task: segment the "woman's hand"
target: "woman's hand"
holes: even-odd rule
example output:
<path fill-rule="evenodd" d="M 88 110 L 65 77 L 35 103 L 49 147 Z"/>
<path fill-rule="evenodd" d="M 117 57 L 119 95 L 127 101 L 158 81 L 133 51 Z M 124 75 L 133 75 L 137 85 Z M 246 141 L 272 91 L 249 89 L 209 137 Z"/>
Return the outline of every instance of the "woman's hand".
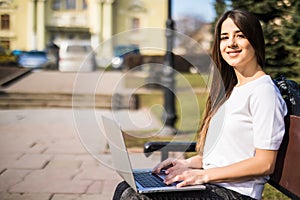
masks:
<path fill-rule="evenodd" d="M 163 169 L 165 174 L 166 174 L 164 182 L 168 185 L 173 183 L 176 182 L 181 182 L 176 186 L 179 187 L 183 187 L 183 186 L 200 184 L 204 183 L 204 175 L 203 170 L 199 170 L 190 168 L 189 165 L 190 164 L 189 160 L 179 160 L 170 158 L 162 162 L 153 169 L 154 174 L 155 173 L 160 173 Z"/>
<path fill-rule="evenodd" d="M 201 170 L 202 166 L 202 156 L 198 155 L 197 155 L 187 159 L 177 159 L 171 158 L 167 159 L 159 164 L 155 167 L 153 169 L 153 173 L 159 173 L 163 170 L 166 175 L 164 183 L 169 184 L 176 182 L 183 181 L 178 184 L 177 183 L 177 187 L 180 187 L 188 185 L 202 184 L 203 182 L 204 172 L 205 171 Z M 197 177 L 194 175 L 198 175 Z"/>
<path fill-rule="evenodd" d="M 153 169 L 153 173 L 158 173 L 162 171 L 160 170 L 166 170 L 173 166 L 177 165 L 176 169 L 177 168 L 180 166 L 182 166 L 182 168 L 188 168 L 201 169 L 202 167 L 202 156 L 198 155 L 196 155 L 194 156 L 189 158 L 184 160 L 185 159 L 177 159 L 171 158 L 167 159 L 159 164 L 155 167 Z"/>
<path fill-rule="evenodd" d="M 153 173 L 159 173 L 163 170 L 165 170 L 165 173 L 168 174 L 168 172 L 170 169 L 175 167 L 175 169 L 177 169 L 181 167 L 182 168 L 188 168 L 189 166 L 189 164 L 187 160 L 181 159 L 183 160 L 178 160 L 173 158 L 169 158 L 163 161 L 159 164 L 153 168 Z"/>
<path fill-rule="evenodd" d="M 171 184 L 175 182 L 180 182 L 175 186 L 177 187 L 181 187 L 191 185 L 197 185 L 205 183 L 207 183 L 207 176 L 205 172 L 205 170 L 197 169 L 193 169 L 187 168 L 189 169 L 180 168 L 176 169 L 174 166 L 167 171 L 169 172 L 164 181 L 167 185 Z"/>

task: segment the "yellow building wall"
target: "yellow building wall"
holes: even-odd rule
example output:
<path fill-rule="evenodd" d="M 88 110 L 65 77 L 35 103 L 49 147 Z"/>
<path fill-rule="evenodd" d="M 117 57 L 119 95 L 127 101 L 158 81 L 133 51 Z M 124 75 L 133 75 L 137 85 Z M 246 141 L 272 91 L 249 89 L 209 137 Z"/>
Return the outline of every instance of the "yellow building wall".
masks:
<path fill-rule="evenodd" d="M 129 11 L 129 5 L 133 2 L 138 2 L 138 0 L 119 0 L 109 1 L 87 0 L 88 4 L 87 17 L 87 23 L 85 26 L 96 39 L 96 41 L 102 42 L 110 37 L 114 38 L 116 35 L 125 31 L 132 30 L 132 18 L 139 18 L 139 28 L 158 28 L 162 32 L 159 37 L 152 35 L 145 35 L 145 31 L 139 32 L 135 32 L 128 38 L 123 38 L 116 44 L 137 44 L 140 46 L 150 46 L 147 44 L 159 43 L 157 44 L 165 45 L 164 29 L 166 25 L 167 13 L 167 0 L 140 0 L 145 11 L 141 12 L 136 12 L 134 9 Z M 51 9 L 51 4 L 52 0 L 40 0 L 36 2 L 43 2 L 45 11 L 40 13 L 44 13 L 44 16 L 38 16 L 38 18 L 44 18 L 45 27 L 35 27 L 34 5 L 35 0 L 13 0 L 11 9 L 2 10 L 1 8 L 0 13 L 9 12 L 11 19 L 11 27 L 9 31 L 0 33 L 1 38 L 9 38 L 11 50 L 17 49 L 24 50 L 28 50 L 37 49 L 42 50 L 50 39 L 46 26 L 49 25 L 49 19 L 53 18 L 55 13 Z M 106 20 L 112 18 L 111 26 L 108 28 L 109 21 Z M 110 4 L 111 6 L 111 11 L 107 9 Z M 44 28 L 45 31 L 41 36 Z M 98 13 L 92 13 L 90 12 L 100 12 Z M 34 32 L 38 30 L 40 32 Z"/>
<path fill-rule="evenodd" d="M 140 0 L 140 7 L 136 7 L 132 4 L 132 0 L 125 1 L 121 0 L 116 0 L 113 7 L 114 11 L 113 32 L 116 38 L 115 45 L 120 45 L 135 44 L 141 47 L 142 54 L 156 54 L 160 55 L 165 53 L 165 32 L 167 16 L 168 7 L 167 0 Z M 132 18 L 139 18 L 139 25 L 138 27 L 142 30 L 132 30 Z M 163 50 L 159 50 L 160 47 Z"/>
<path fill-rule="evenodd" d="M 34 20 L 35 20 L 34 9 L 35 9 L 34 4 L 32 0 L 16 0 L 17 7 L 16 20 L 14 21 L 16 24 L 16 29 L 14 30 L 17 36 L 16 41 L 13 46 L 13 49 L 29 50 L 33 50 L 38 48 L 39 38 L 36 32 L 38 27 L 35 25 Z M 43 44 L 39 44 L 40 50 L 44 48 Z"/>
<path fill-rule="evenodd" d="M 28 13 L 27 2 L 29 0 L 16 0 L 12 2 L 12 4 L 7 8 L 3 8 L 0 10 L 0 14 L 9 14 L 10 16 L 10 29 L 7 31 L 1 31 L 0 35 L 2 39 L 9 39 L 10 41 L 10 49 L 17 49 L 26 50 L 27 48 L 27 41 L 26 39 L 28 34 L 27 25 L 28 27 L 27 14 Z"/>
<path fill-rule="evenodd" d="M 13 41 L 11 46 L 12 48 L 13 49 L 28 50 L 27 46 L 28 32 L 29 23 L 28 18 L 28 0 L 16 0 L 17 8 L 17 10 L 15 16 L 15 20 L 12 20 L 12 23 L 15 23 L 15 26 L 13 31 L 16 33 L 16 39 L 14 40 Z"/>

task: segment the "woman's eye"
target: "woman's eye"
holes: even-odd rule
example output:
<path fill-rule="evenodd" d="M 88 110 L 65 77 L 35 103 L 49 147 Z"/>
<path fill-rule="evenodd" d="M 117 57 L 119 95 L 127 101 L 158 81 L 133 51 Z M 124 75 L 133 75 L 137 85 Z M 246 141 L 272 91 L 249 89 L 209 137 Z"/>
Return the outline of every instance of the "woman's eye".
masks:
<path fill-rule="evenodd" d="M 246 37 L 242 34 L 238 34 L 237 37 L 241 38 L 245 38 Z"/>
<path fill-rule="evenodd" d="M 229 38 L 226 36 L 222 36 L 221 35 L 220 40 L 224 40 Z"/>

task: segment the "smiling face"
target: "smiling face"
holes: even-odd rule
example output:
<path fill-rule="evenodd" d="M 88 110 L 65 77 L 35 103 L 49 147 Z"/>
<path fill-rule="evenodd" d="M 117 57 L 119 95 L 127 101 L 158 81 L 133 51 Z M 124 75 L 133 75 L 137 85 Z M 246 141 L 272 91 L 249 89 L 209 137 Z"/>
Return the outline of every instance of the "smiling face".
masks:
<path fill-rule="evenodd" d="M 244 71 L 250 68 L 251 67 L 257 67 L 257 61 L 255 51 L 254 49 L 248 40 L 241 31 L 235 24 L 231 18 L 227 18 L 222 24 L 221 28 L 220 39 L 220 51 L 223 58 L 228 64 L 236 69 Z"/>

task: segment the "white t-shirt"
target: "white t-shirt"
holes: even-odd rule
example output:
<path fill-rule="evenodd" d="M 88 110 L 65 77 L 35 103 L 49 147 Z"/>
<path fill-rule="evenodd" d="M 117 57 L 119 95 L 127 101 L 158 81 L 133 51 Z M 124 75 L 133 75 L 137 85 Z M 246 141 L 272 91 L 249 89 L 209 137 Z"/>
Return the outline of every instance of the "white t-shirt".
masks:
<path fill-rule="evenodd" d="M 211 120 L 207 135 L 204 149 L 203 166 L 204 169 L 226 166 L 252 157 L 254 156 L 256 148 L 270 150 L 277 150 L 281 143 L 285 130 L 284 121 L 284 117 L 287 113 L 286 105 L 281 96 L 279 91 L 269 76 L 265 75 L 244 85 L 234 88 L 231 95 L 225 103 L 218 110 Z M 219 185 L 256 199 L 260 199 L 266 182 L 269 176 L 254 178 L 246 182 L 219 183 Z"/>

